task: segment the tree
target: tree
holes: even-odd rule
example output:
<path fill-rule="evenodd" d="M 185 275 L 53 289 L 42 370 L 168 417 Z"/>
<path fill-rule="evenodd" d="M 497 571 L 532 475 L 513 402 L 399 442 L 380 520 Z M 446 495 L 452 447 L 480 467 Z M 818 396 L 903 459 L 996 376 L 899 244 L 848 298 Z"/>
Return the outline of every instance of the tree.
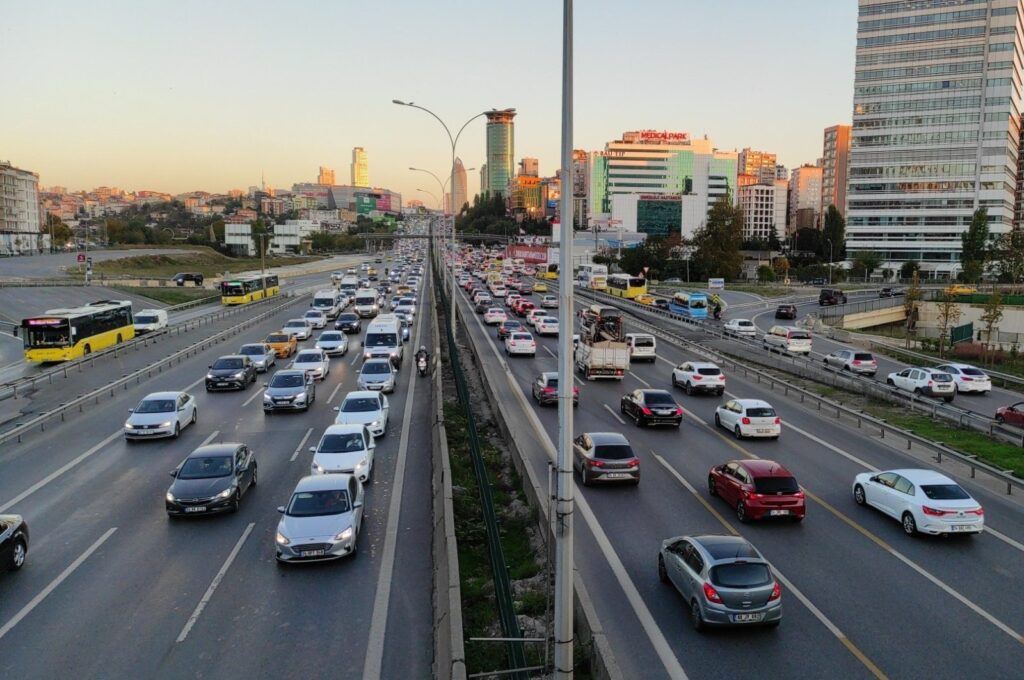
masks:
<path fill-rule="evenodd" d="M 797 251 L 813 253 L 820 259 L 820 254 L 822 250 L 823 240 L 822 232 L 816 229 L 808 228 L 798 229 L 795 235 L 795 248 Z M 825 250 L 827 258 L 827 244 Z"/>
<path fill-rule="evenodd" d="M 788 277 L 788 273 L 791 267 L 788 259 L 784 256 L 775 257 L 772 263 L 772 270 L 778 275 L 784 278 Z"/>
<path fill-rule="evenodd" d="M 1001 320 L 1003 316 L 1003 304 L 1001 292 L 996 287 L 988 300 L 983 306 L 983 312 L 980 319 L 985 325 L 986 348 L 990 347 L 992 339 L 992 333 L 996 326 Z"/>
<path fill-rule="evenodd" d="M 1013 284 L 1013 290 L 1016 290 L 1016 286 L 1024 280 L 1024 230 L 1014 230 L 1000 236 L 993 245 L 992 259 L 996 262 L 1002 278 L 1007 282 Z"/>
<path fill-rule="evenodd" d="M 962 249 L 961 258 L 963 265 L 963 277 L 965 281 L 975 283 L 980 282 L 985 269 L 985 265 L 989 255 L 989 228 L 986 208 L 980 208 L 975 211 L 969 229 L 961 234 Z"/>
<path fill-rule="evenodd" d="M 758 281 L 761 283 L 769 283 L 775 281 L 776 278 L 775 273 L 771 267 L 767 265 L 760 265 L 757 270 Z"/>
<path fill-rule="evenodd" d="M 906 317 L 906 348 L 910 349 L 911 337 L 915 330 L 917 303 L 921 300 L 922 294 L 919 277 L 919 273 L 916 270 L 912 272 L 910 285 L 905 292 L 904 297 L 903 304 Z"/>
<path fill-rule="evenodd" d="M 742 242 L 743 218 L 742 209 L 733 206 L 730 196 L 726 195 L 719 198 L 709 211 L 705 224 L 694 233 L 693 243 L 696 248 L 694 263 L 701 265 L 704 273 L 710 277 L 722 277 L 735 280 L 739 277 L 742 267 L 742 256 L 739 250 Z"/>
<path fill-rule="evenodd" d="M 869 278 L 871 274 L 881 263 L 882 259 L 880 254 L 874 251 L 858 251 L 853 259 L 853 270 L 862 274 L 865 280 Z"/>
<path fill-rule="evenodd" d="M 939 302 L 938 319 L 940 333 L 939 342 L 939 357 L 944 358 L 945 343 L 950 327 L 958 322 L 961 316 L 961 309 L 955 296 L 945 292 Z"/>
<path fill-rule="evenodd" d="M 832 249 L 832 262 L 845 260 L 845 220 L 835 205 L 830 205 L 826 211 L 821 242 L 823 249 L 821 253 L 823 258 L 828 257 L 828 249 L 829 245 L 827 239 L 831 239 Z"/>
<path fill-rule="evenodd" d="M 618 262 L 614 254 L 605 254 L 601 253 L 595 255 L 591 258 L 594 264 L 604 265 L 610 268 Z"/>
<path fill-rule="evenodd" d="M 900 269 L 900 274 L 901 278 L 906 279 L 914 278 L 914 274 L 920 271 L 920 264 L 915 260 L 909 260 L 904 262 Z"/>

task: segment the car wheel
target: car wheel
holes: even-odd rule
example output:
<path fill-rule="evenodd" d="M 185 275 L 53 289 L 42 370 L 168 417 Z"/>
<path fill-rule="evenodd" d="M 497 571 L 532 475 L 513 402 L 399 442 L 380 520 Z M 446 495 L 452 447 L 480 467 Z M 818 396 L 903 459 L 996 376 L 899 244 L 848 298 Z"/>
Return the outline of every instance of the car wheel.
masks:
<path fill-rule="evenodd" d="M 736 510 L 736 514 L 738 521 L 742 523 L 746 523 L 749 519 L 746 511 L 745 503 L 741 500 L 737 503 Z"/>
<path fill-rule="evenodd" d="M 709 475 L 708 482 L 708 487 L 709 495 L 713 496 L 717 496 L 718 494 L 715 478 Z"/>
<path fill-rule="evenodd" d="M 922 395 L 922 391 L 920 387 L 915 387 L 913 391 L 914 394 L 920 396 Z"/>
<path fill-rule="evenodd" d="M 672 387 L 676 388 L 680 385 L 679 384 L 673 372 L 671 380 Z"/>
<path fill-rule="evenodd" d="M 251 487 L 256 487 L 258 479 L 258 468 L 255 463 L 253 466 L 253 474 L 251 482 Z"/>
<path fill-rule="evenodd" d="M 581 479 L 583 486 L 590 486 L 591 482 L 590 478 L 589 471 L 585 463 L 582 468 L 581 475 Z"/>
<path fill-rule="evenodd" d="M 697 601 L 693 600 L 691 604 L 690 616 L 692 625 L 696 631 L 701 632 L 705 630 L 705 625 L 699 605 Z"/>
<path fill-rule="evenodd" d="M 232 501 L 230 505 L 230 511 L 233 513 L 237 513 L 239 509 L 240 503 L 240 496 L 238 491 L 236 491 L 233 497 Z"/>
<path fill-rule="evenodd" d="M 670 582 L 664 562 L 663 556 L 659 554 L 658 561 L 658 570 L 659 578 L 662 583 L 668 583 Z"/>
<path fill-rule="evenodd" d="M 1000 425 L 1004 425 L 1005 423 L 1005 417 L 1000 414 L 995 417 L 996 422 Z"/>
<path fill-rule="evenodd" d="M 192 425 L 195 425 L 197 421 L 197 409 L 193 409 L 192 416 L 190 421 Z"/>
<path fill-rule="evenodd" d="M 719 414 L 716 411 L 714 419 L 715 426 L 719 428 L 723 426 L 722 425 Z"/>
<path fill-rule="evenodd" d="M 954 397 L 952 396 L 946 396 L 948 397 L 944 397 L 943 399 L 945 403 L 949 403 L 953 401 Z"/>
<path fill-rule="evenodd" d="M 905 533 L 910 536 L 915 536 L 917 532 L 916 522 L 911 512 L 904 512 L 901 523 Z"/>
<path fill-rule="evenodd" d="M 21 568 L 24 564 L 27 557 L 27 548 L 24 541 L 19 538 L 14 541 L 11 552 L 11 558 L 8 567 L 10 571 L 15 571 Z"/>
<path fill-rule="evenodd" d="M 742 432 L 740 426 L 736 425 L 734 429 L 734 435 L 737 440 L 742 440 L 743 438 Z"/>
<path fill-rule="evenodd" d="M 894 386 L 894 383 L 892 379 L 891 378 L 887 378 L 886 380 L 886 384 L 889 386 Z"/>

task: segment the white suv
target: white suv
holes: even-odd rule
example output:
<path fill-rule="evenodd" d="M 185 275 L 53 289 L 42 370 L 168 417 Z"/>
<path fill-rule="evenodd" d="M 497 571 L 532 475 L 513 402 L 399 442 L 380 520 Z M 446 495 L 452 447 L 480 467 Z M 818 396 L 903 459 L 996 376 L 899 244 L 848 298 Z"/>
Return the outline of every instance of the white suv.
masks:
<path fill-rule="evenodd" d="M 710 392 L 720 396 L 725 392 L 725 376 L 717 365 L 707 362 L 685 362 L 672 369 L 672 386 L 677 387 L 682 387 L 689 396 L 697 392 Z"/>
<path fill-rule="evenodd" d="M 935 398 L 941 398 L 948 403 L 954 400 L 956 389 L 953 377 L 948 373 L 934 369 L 924 368 L 908 368 L 898 372 L 890 373 L 887 378 L 886 383 L 899 389 Z"/>
<path fill-rule="evenodd" d="M 795 354 L 800 353 L 809 355 L 812 348 L 812 336 L 808 331 L 788 326 L 772 326 L 762 339 L 763 348 L 772 351 L 787 352 Z"/>

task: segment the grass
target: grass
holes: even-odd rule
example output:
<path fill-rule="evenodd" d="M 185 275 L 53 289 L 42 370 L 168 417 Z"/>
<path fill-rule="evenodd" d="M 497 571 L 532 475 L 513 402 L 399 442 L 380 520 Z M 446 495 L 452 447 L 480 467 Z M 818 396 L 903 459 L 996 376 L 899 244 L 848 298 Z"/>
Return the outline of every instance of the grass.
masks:
<path fill-rule="evenodd" d="M 226 272 L 235 273 L 260 269 L 260 258 L 234 258 L 223 255 L 207 247 L 194 247 L 195 251 L 183 251 L 179 253 L 134 256 L 98 262 L 94 265 L 94 277 L 104 274 L 111 275 L 130 275 L 155 278 L 168 278 L 179 272 L 200 272 L 207 277 L 216 277 Z M 280 256 L 268 256 L 265 263 L 269 267 L 274 267 L 305 263 L 320 258 L 312 257 Z"/>
<path fill-rule="evenodd" d="M 171 306 L 186 303 L 198 299 L 213 297 L 217 296 L 217 292 L 213 290 L 193 287 L 146 287 L 124 286 L 113 286 L 114 289 L 122 292 L 153 299 Z"/>

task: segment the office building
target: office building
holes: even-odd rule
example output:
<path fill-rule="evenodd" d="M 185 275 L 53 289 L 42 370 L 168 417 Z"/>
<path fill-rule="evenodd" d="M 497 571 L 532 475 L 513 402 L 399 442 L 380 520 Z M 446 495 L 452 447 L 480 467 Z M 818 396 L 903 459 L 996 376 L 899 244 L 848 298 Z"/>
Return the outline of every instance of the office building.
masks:
<path fill-rule="evenodd" d="M 358 187 L 370 187 L 368 168 L 368 157 L 363 147 L 354 147 L 352 152 L 351 173 L 351 185 Z"/>
<path fill-rule="evenodd" d="M 333 169 L 320 165 L 319 170 L 317 183 L 323 185 L 335 185 L 335 172 Z"/>
<path fill-rule="evenodd" d="M 590 190 L 591 175 L 590 168 L 590 156 L 586 151 L 577 149 L 573 151 L 572 160 L 572 185 L 574 229 L 578 230 L 587 228 L 589 215 L 588 197 Z"/>
<path fill-rule="evenodd" d="M 791 233 L 804 228 L 816 228 L 821 227 L 818 223 L 822 192 L 822 168 L 814 165 L 805 164 L 793 170 L 789 183 L 788 208 L 789 212 L 787 233 Z"/>
<path fill-rule="evenodd" d="M 506 197 L 509 197 L 509 185 L 515 174 L 514 153 L 514 125 L 513 120 L 516 114 L 514 108 L 500 111 L 494 110 L 486 113 L 487 120 L 486 129 L 486 166 L 487 173 L 486 192 L 493 195 L 499 193 Z"/>
<path fill-rule="evenodd" d="M 48 248 L 49 234 L 41 234 L 41 213 L 39 193 L 39 174 L 17 168 L 8 162 L 0 161 L 0 254 L 18 254 Z"/>
<path fill-rule="evenodd" d="M 459 212 L 468 201 L 467 176 L 466 170 L 460 158 L 456 158 L 453 172 L 454 178 L 454 185 L 451 193 L 452 197 L 452 204 L 449 212 Z"/>
<path fill-rule="evenodd" d="M 520 160 L 518 174 L 528 176 L 539 177 L 539 160 L 536 158 L 525 157 Z"/>
<path fill-rule="evenodd" d="M 485 196 L 488 194 L 489 190 L 487 185 L 488 167 L 485 162 L 480 169 L 480 195 Z"/>
<path fill-rule="evenodd" d="M 746 148 L 738 153 L 737 174 L 753 175 L 758 183 L 770 184 L 775 180 L 776 164 L 776 154 Z"/>
<path fill-rule="evenodd" d="M 969 227 L 975 209 L 987 208 L 990 233 L 997 236 L 1012 228 L 1018 154 L 1021 96 L 1022 0 L 907 1 L 859 0 L 853 120 L 846 204 L 846 249 L 850 259 L 864 251 L 875 251 L 883 257 L 880 269 L 895 269 L 908 260 L 918 261 L 925 276 L 946 278 L 960 271 L 961 234 Z"/>
<path fill-rule="evenodd" d="M 536 219 L 544 216 L 541 207 L 541 178 L 534 175 L 519 174 L 510 182 L 509 207 L 514 215 L 521 215 L 525 218 Z"/>
<path fill-rule="evenodd" d="M 822 164 L 822 197 L 819 212 L 823 217 L 830 205 L 834 205 L 841 214 L 845 215 L 846 205 L 846 191 L 850 144 L 851 125 L 836 125 L 824 129 Z"/>
<path fill-rule="evenodd" d="M 785 231 L 787 216 L 787 202 L 788 182 L 784 180 L 773 180 L 769 182 L 740 184 L 737 190 L 738 206 L 743 209 L 744 219 L 743 240 L 759 239 L 767 241 L 773 233 L 781 239 Z"/>

